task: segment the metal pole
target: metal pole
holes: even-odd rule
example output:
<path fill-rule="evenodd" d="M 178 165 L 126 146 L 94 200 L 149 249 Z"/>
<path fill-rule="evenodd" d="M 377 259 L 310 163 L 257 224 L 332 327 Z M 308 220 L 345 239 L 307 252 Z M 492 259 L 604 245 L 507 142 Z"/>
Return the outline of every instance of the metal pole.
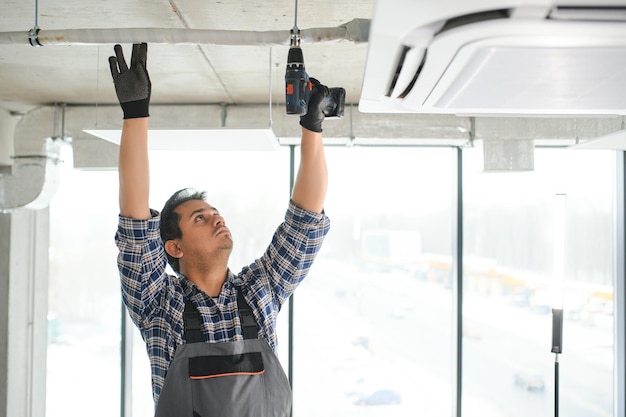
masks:
<path fill-rule="evenodd" d="M 297 25 L 297 18 L 298 4 L 298 0 L 295 0 L 295 4 L 294 19 L 294 30 L 298 31 L 297 30 L 298 26 Z"/>
<path fill-rule="evenodd" d="M 133 356 L 133 338 L 134 326 L 124 303 L 120 299 L 121 309 L 121 332 L 120 355 L 120 417 L 131 417 L 132 413 L 132 388 L 133 374 L 132 370 Z"/>
<path fill-rule="evenodd" d="M 559 413 L 559 368 L 558 355 L 562 353 L 564 288 L 565 262 L 566 222 L 566 194 L 556 194 L 554 216 L 553 280 L 552 309 L 552 335 L 551 352 L 555 354 L 555 385 L 554 416 L 558 417 Z"/>
<path fill-rule="evenodd" d="M 554 405 L 555 405 L 554 412 L 554 416 L 557 417 L 559 416 L 559 369 L 558 354 L 555 354 L 555 384 Z"/>
<path fill-rule="evenodd" d="M 626 290 L 626 266 L 625 262 L 626 256 L 626 211 L 624 203 L 626 199 L 626 153 L 622 151 L 615 151 L 616 158 L 615 213 L 615 240 L 614 245 L 615 249 L 614 264 L 615 271 L 614 284 L 615 303 L 614 322 L 614 399 L 614 417 L 620 417 L 626 416 Z M 622 129 L 624 129 L 624 121 L 622 121 Z"/>
<path fill-rule="evenodd" d="M 289 298 L 288 330 L 289 328 L 288 337 L 288 379 L 293 393 L 293 348 L 294 334 L 293 336 L 294 328 L 294 296 L 293 292 Z M 289 187 L 290 185 L 289 195 L 291 195 L 291 191 L 293 188 L 295 181 L 295 145 L 290 145 L 290 176 Z M 292 396 L 292 408 L 289 415 L 293 415 L 293 394 Z"/>
<path fill-rule="evenodd" d="M 454 273 L 452 279 L 453 296 L 452 303 L 453 341 L 454 363 L 452 377 L 452 415 L 455 417 L 462 417 L 462 384 L 463 362 L 463 337 L 462 333 L 463 321 L 463 311 L 462 307 L 463 293 L 463 183 L 463 148 L 457 147 L 455 152 L 456 168 L 456 182 L 454 192 L 454 200 L 456 207 L 453 220 L 455 227 L 455 234 L 456 240 L 453 246 Z"/>
<path fill-rule="evenodd" d="M 39 17 L 39 4 L 38 0 L 35 0 L 34 20 L 34 29 L 38 29 L 39 27 L 38 23 Z"/>
<path fill-rule="evenodd" d="M 555 353 L 555 382 L 554 391 L 555 389 L 554 398 L 554 416 L 558 417 L 559 413 L 559 367 L 558 356 L 562 351 L 562 341 L 563 319 L 563 309 L 552 309 L 553 319 L 552 344 L 551 352 Z"/>

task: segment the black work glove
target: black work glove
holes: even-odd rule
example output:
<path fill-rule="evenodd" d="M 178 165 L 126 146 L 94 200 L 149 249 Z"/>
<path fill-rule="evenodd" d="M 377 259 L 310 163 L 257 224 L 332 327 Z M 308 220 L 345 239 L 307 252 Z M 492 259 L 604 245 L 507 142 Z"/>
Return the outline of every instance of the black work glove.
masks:
<path fill-rule="evenodd" d="M 329 89 L 314 78 L 310 78 L 310 81 L 313 85 L 313 91 L 307 104 L 308 109 L 306 114 L 300 117 L 300 125 L 311 131 L 318 132 L 322 132 L 322 122 L 324 121 L 325 115 L 322 110 L 322 103 L 325 97 L 329 96 Z"/>
<path fill-rule="evenodd" d="M 133 44 L 130 69 L 128 67 L 124 58 L 122 47 L 118 44 L 114 46 L 115 56 L 109 56 L 109 63 L 117 96 L 124 114 L 124 119 L 147 117 L 149 116 L 149 105 L 151 90 L 151 84 L 146 67 L 147 53 L 147 43 Z"/>

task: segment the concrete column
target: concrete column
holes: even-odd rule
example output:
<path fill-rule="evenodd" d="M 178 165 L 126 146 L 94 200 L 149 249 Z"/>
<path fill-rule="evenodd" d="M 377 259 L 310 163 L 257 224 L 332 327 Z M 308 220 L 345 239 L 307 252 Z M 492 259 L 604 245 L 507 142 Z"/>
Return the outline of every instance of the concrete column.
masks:
<path fill-rule="evenodd" d="M 7 111 L 0 109 L 0 173 L 5 172 L 6 168 L 10 167 L 13 163 L 11 158 L 14 154 L 14 138 L 15 128 L 19 120 L 19 116 L 13 116 Z"/>
<path fill-rule="evenodd" d="M 22 416 L 27 417 L 45 417 L 46 381 L 48 273 L 49 217 L 48 208 L 40 210 L 20 210 L 9 213 L 0 214 L 0 417 Z"/>

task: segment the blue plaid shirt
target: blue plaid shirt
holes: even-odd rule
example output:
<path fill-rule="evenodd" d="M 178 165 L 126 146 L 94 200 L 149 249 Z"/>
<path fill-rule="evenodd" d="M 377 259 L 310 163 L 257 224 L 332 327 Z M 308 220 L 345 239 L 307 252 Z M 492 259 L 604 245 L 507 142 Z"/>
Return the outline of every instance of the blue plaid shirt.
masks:
<path fill-rule="evenodd" d="M 203 319 L 203 332 L 208 342 L 225 342 L 243 339 L 241 325 L 237 311 L 237 287 L 241 287 L 244 297 L 252 309 L 259 328 L 259 336 L 265 339 L 274 350 L 276 349 L 276 317 L 283 303 L 307 274 L 330 227 L 330 221 L 326 215 L 306 211 L 290 201 L 285 220 L 276 230 L 269 246 L 263 255 L 236 275 L 229 271 L 227 279 L 218 297 L 214 300 L 184 277 L 171 275 L 166 272 L 167 260 L 160 234 L 160 217 L 158 211 L 152 210 L 152 219 L 138 220 L 120 216 L 115 240 L 119 249 L 118 266 L 120 273 L 123 299 L 131 318 L 139 329 L 145 342 L 151 365 L 153 394 L 156 405 L 169 367 L 177 347 L 183 343 L 183 315 L 185 300 L 192 299 Z"/>

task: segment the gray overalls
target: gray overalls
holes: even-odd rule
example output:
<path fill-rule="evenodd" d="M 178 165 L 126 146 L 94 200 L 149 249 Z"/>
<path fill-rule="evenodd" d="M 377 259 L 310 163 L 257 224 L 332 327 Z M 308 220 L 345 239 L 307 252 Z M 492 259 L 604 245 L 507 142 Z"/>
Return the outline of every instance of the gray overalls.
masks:
<path fill-rule="evenodd" d="M 206 343 L 201 329 L 201 315 L 190 301 L 185 304 L 184 321 L 186 342 L 178 347 L 168 370 L 156 409 L 156 417 L 289 417 L 291 408 L 291 391 L 288 380 L 275 353 L 264 339 L 258 338 L 257 325 L 251 310 L 238 289 L 238 308 L 243 330 L 244 340 L 218 343 Z"/>

